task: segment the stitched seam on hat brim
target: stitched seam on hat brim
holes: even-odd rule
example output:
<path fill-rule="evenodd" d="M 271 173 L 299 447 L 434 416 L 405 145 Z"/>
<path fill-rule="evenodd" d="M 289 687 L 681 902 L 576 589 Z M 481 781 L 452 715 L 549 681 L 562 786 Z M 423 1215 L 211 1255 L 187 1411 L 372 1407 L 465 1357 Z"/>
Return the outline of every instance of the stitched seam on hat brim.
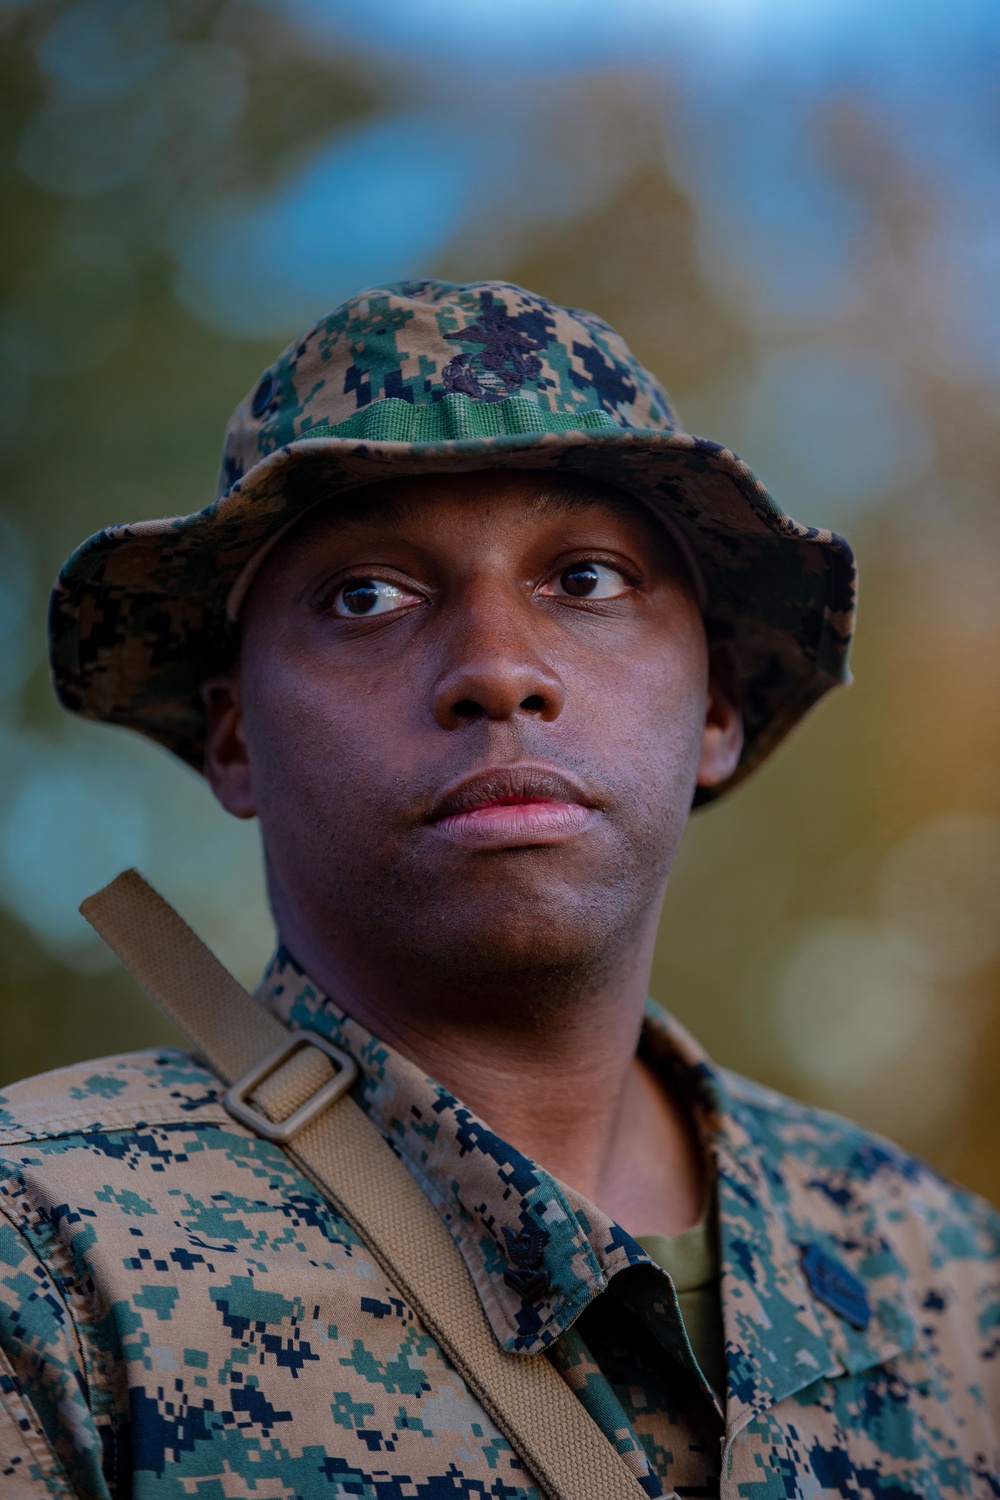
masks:
<path fill-rule="evenodd" d="M 742 500 L 764 530 L 779 539 L 805 544 L 834 545 L 835 532 L 805 527 L 782 512 L 752 470 L 730 450 L 688 434 L 662 434 L 645 429 L 590 432 L 574 429 L 567 432 L 517 434 L 494 438 L 428 443 L 375 443 L 352 439 L 299 439 L 276 450 L 254 465 L 226 494 L 200 511 L 187 515 L 109 526 L 87 538 L 66 562 L 57 579 L 74 595 L 87 585 L 111 552 L 130 545 L 156 545 L 164 538 L 212 525 L 219 513 L 237 509 L 274 471 L 331 453 L 367 458 L 385 453 L 388 458 L 404 454 L 467 457 L 498 452 L 565 451 L 596 446 L 631 448 L 645 446 L 698 457 L 736 483 Z M 332 498 L 392 477 L 415 477 L 422 473 L 450 473 L 451 464 L 436 470 L 421 464 L 414 472 L 359 477 L 339 486 Z M 649 506 L 649 496 L 623 484 L 622 490 Z M 522 466 L 485 463 L 466 472 Z M 233 566 L 234 577 L 246 561 L 242 559 Z M 81 573 L 80 566 L 91 556 L 93 562 Z M 542 464 L 538 472 L 546 472 L 556 465 Z M 303 511 L 317 502 L 311 500 L 299 508 Z M 275 518 L 283 512 L 276 507 Z"/>
<path fill-rule="evenodd" d="M 347 438 L 312 438 L 306 433 L 263 457 L 214 504 L 223 505 L 272 468 L 280 468 L 289 461 L 335 453 L 360 457 L 384 454 L 388 459 L 410 454 L 429 457 L 452 455 L 460 458 L 493 453 L 587 449 L 594 448 L 633 450 L 651 449 L 692 455 L 711 463 L 720 463 L 729 478 L 737 481 L 753 514 L 763 520 L 770 530 L 807 539 L 828 540 L 833 534 L 820 528 L 806 528 L 783 512 L 762 482 L 742 459 L 725 447 L 693 434 L 637 428 L 573 428 L 562 431 L 539 431 L 475 438 L 417 442 Z M 421 463 L 416 472 L 436 472 Z M 484 462 L 482 469 L 507 466 Z M 201 517 L 211 510 L 211 506 L 194 515 Z M 816 538 L 806 536 L 812 530 Z"/>
<path fill-rule="evenodd" d="M 328 454 L 356 457 L 419 455 L 467 457 L 496 453 L 565 450 L 596 447 L 649 448 L 698 457 L 710 466 L 718 464 L 727 477 L 736 482 L 753 516 L 771 533 L 792 540 L 830 544 L 835 534 L 828 530 L 803 526 L 784 513 L 749 466 L 730 449 L 688 433 L 662 433 L 654 429 L 576 429 L 435 442 L 372 442 L 364 439 L 312 438 L 304 436 L 273 450 L 252 467 L 223 495 L 198 512 L 108 526 L 88 537 L 69 558 L 58 578 L 74 588 L 89 581 L 110 545 L 114 547 L 185 532 L 201 524 L 211 524 L 220 510 L 233 508 L 274 471 Z M 363 477 L 337 488 L 337 495 L 394 476 L 381 474 L 375 478 Z M 92 551 L 96 562 L 85 574 L 77 574 L 76 567 Z M 415 473 L 449 471 L 450 465 L 435 471 L 421 463 Z M 505 464 L 482 463 L 480 469 L 507 468 Z"/>

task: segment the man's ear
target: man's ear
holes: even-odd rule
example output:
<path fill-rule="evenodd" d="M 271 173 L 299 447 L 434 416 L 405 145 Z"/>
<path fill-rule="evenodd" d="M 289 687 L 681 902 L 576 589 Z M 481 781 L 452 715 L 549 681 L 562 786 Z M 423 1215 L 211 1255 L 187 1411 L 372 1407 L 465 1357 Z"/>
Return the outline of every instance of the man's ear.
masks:
<path fill-rule="evenodd" d="M 207 727 L 204 769 L 206 777 L 221 805 L 234 816 L 245 820 L 256 815 L 256 810 L 242 717 L 238 671 L 234 669 L 228 673 L 206 680 L 200 690 L 206 713 Z"/>
<path fill-rule="evenodd" d="M 697 783 L 698 787 L 714 787 L 726 781 L 734 772 L 741 756 L 744 742 L 744 726 L 735 688 L 735 662 L 731 644 L 728 640 L 718 640 L 710 644 L 708 698 L 702 750 L 698 768 Z"/>

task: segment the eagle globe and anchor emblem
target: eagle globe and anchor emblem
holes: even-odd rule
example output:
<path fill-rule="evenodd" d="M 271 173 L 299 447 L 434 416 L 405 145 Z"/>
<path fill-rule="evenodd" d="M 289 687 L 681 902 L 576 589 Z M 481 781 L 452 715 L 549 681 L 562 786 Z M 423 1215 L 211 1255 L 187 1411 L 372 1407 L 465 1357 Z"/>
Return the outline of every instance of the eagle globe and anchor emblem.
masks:
<path fill-rule="evenodd" d="M 448 340 L 481 345 L 478 351 L 456 353 L 445 366 L 442 375 L 446 392 L 462 393 L 473 399 L 491 402 L 502 401 L 515 393 L 527 380 L 536 380 L 543 367 L 535 352 L 542 347 L 513 324 L 505 308 L 494 302 L 492 293 L 483 294 L 479 318 L 463 329 L 443 336 Z"/>

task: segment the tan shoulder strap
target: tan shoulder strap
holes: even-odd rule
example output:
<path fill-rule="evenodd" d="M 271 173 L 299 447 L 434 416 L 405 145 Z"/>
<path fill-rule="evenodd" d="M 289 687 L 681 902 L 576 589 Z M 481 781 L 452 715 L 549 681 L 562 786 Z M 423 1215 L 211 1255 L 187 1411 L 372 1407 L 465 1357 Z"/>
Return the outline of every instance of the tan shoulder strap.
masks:
<path fill-rule="evenodd" d="M 82 904 L 81 912 L 224 1082 L 232 1086 L 225 1100 L 234 1114 L 262 1134 L 279 1140 L 301 1170 L 339 1210 L 408 1301 L 551 1500 L 641 1500 L 645 1493 L 635 1476 L 546 1357 L 509 1354 L 498 1345 L 464 1261 L 442 1219 L 367 1116 L 345 1090 L 357 1075 L 353 1061 L 311 1032 L 290 1032 L 246 992 L 180 917 L 135 871 L 127 871 Z"/>

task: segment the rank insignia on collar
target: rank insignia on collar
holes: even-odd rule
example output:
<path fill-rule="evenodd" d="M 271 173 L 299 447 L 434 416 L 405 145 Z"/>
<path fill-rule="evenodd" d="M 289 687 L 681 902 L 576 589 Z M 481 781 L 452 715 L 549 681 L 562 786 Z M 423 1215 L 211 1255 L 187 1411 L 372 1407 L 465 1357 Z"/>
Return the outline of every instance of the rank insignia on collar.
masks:
<path fill-rule="evenodd" d="M 860 1330 L 867 1329 L 871 1318 L 870 1302 L 864 1283 L 837 1260 L 823 1251 L 814 1243 L 803 1248 L 802 1265 L 813 1295 L 844 1319 Z"/>
<path fill-rule="evenodd" d="M 506 1226 L 502 1226 L 509 1257 L 513 1264 L 504 1271 L 504 1281 L 524 1298 L 532 1300 L 548 1289 L 550 1282 L 549 1272 L 541 1265 L 543 1249 L 549 1238 L 547 1231 L 539 1226 L 528 1226 L 516 1233 Z"/>

